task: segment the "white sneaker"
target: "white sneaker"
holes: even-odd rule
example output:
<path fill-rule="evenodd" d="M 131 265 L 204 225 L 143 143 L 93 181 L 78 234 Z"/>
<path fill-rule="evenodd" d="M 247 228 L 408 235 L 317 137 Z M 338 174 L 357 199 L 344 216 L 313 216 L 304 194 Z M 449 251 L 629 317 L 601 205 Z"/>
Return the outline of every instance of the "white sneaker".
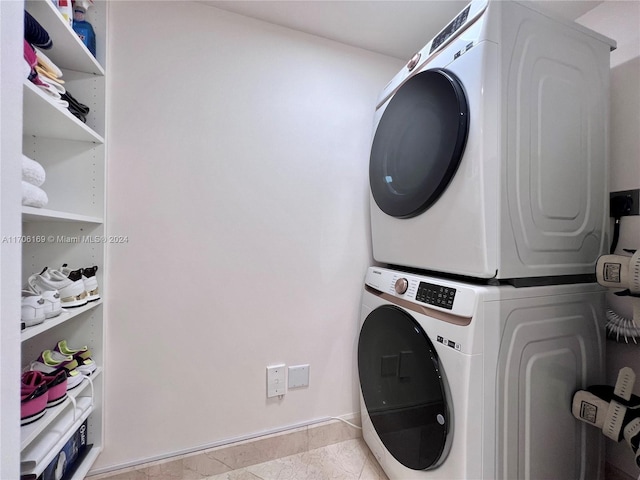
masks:
<path fill-rule="evenodd" d="M 95 301 L 100 299 L 98 283 L 96 278 L 97 266 L 89 267 L 88 268 L 74 269 L 70 268 L 67 264 L 63 264 L 60 272 L 70 278 L 76 272 L 80 272 L 81 278 L 84 284 L 85 291 L 87 292 L 87 301 L 90 302 Z"/>
<path fill-rule="evenodd" d="M 84 277 L 85 289 L 88 295 L 87 299 L 89 302 L 101 299 L 99 292 L 98 281 L 97 283 L 96 273 L 98 269 L 98 266 L 91 266 L 93 267 L 83 268 L 82 271 Z"/>
<path fill-rule="evenodd" d="M 59 292 L 61 308 L 69 308 L 81 306 L 87 303 L 86 297 L 87 295 L 84 289 L 84 285 L 81 279 L 75 281 L 65 276 L 60 272 L 45 268 L 41 274 L 36 274 L 29 277 L 28 282 L 32 289 L 41 294 L 45 291 L 57 290 Z"/>
<path fill-rule="evenodd" d="M 22 290 L 21 311 L 21 321 L 24 323 L 25 327 L 33 326 L 44 322 L 45 318 L 45 300 L 39 294 L 26 290 Z"/>
<path fill-rule="evenodd" d="M 37 294 L 41 295 L 44 301 L 44 310 L 45 318 L 47 319 L 55 317 L 61 314 L 62 310 L 59 291 L 55 290 L 46 290 L 39 292 L 30 285 L 26 286 L 25 290 Z"/>

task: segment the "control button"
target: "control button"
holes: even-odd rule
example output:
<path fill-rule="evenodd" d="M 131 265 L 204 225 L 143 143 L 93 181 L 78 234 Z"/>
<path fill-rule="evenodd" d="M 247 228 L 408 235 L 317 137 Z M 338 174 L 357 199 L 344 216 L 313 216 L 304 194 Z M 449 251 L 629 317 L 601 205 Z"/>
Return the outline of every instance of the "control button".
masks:
<path fill-rule="evenodd" d="M 417 65 L 422 55 L 418 52 L 411 58 L 407 64 L 408 71 L 412 71 Z"/>
<path fill-rule="evenodd" d="M 394 285 L 395 291 L 399 294 L 403 294 L 407 291 L 408 287 L 408 282 L 406 278 L 399 278 L 395 283 L 395 287 Z"/>
<path fill-rule="evenodd" d="M 436 418 L 438 423 L 441 425 L 444 425 L 445 423 L 445 419 L 443 415 L 442 414 L 438 414 Z"/>

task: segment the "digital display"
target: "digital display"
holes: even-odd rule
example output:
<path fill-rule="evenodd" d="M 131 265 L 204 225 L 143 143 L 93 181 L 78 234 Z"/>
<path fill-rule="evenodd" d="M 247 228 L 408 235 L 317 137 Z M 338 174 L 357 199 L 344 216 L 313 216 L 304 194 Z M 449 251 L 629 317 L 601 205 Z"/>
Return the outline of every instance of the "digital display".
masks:
<path fill-rule="evenodd" d="M 429 53 L 431 53 L 447 40 L 456 31 L 464 24 L 468 17 L 470 9 L 470 5 L 462 12 L 441 32 L 434 38 Z"/>

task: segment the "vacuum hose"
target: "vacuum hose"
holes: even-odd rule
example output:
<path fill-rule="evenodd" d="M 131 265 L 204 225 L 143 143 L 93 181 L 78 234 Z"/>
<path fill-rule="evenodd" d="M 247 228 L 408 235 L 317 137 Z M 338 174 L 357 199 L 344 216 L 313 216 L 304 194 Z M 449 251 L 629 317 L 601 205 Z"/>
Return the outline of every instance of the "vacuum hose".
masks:
<path fill-rule="evenodd" d="M 606 315 L 607 319 L 607 325 L 606 323 L 607 332 L 619 342 L 623 339 L 627 344 L 631 340 L 637 344 L 640 338 L 640 312 L 637 312 L 640 308 L 639 306 L 634 305 L 634 318 L 630 319 L 622 316 L 616 313 L 611 309 L 607 309 Z"/>
<path fill-rule="evenodd" d="M 630 319 L 616 313 L 612 309 L 607 310 L 607 332 L 618 341 L 625 340 L 628 344 L 630 339 L 637 344 L 640 337 L 640 250 L 633 251 L 633 256 L 615 255 L 603 255 L 598 259 L 596 267 L 596 276 L 599 284 L 614 289 L 625 289 L 615 293 L 616 295 L 628 297 L 633 304 L 633 317 Z"/>

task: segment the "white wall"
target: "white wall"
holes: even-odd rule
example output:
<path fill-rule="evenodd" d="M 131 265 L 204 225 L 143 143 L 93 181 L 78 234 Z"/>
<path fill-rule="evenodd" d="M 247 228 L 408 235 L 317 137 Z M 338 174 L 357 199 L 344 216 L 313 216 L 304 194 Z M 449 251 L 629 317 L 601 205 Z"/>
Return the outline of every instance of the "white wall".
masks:
<path fill-rule="evenodd" d="M 106 309 L 108 326 L 106 388 L 106 448 L 95 467 L 108 469 L 330 416 L 347 414 L 358 410 L 355 351 L 361 281 L 369 259 L 367 188 L 368 151 L 376 96 L 403 62 L 190 2 L 110 2 L 109 61 L 109 116 L 108 233 L 129 236 L 128 244 L 108 246 Z M 607 1 L 578 21 L 618 41 L 618 50 L 612 53 L 611 191 L 640 187 L 640 38 L 640 3 Z M 281 401 L 265 399 L 265 365 L 311 363 L 311 387 L 291 391 Z M 639 347 L 608 343 L 609 383 L 622 365 L 632 365 L 640 375 Z M 608 441 L 608 460 L 635 477 L 637 473 L 627 446 Z M 619 247 L 640 247 L 640 217 L 625 217 Z M 621 313 L 631 314 L 623 300 L 615 305 Z"/>
<path fill-rule="evenodd" d="M 404 62 L 190 2 L 110 2 L 108 82 L 108 234 L 128 236 L 128 244 L 108 246 L 107 293 L 106 447 L 95 468 L 108 469 L 318 419 L 359 411 L 355 358 L 362 279 L 370 260 L 368 213 L 368 153 L 377 94 Z M 266 398 L 265 366 L 280 362 L 290 365 L 310 363 L 310 387 L 290 391 L 282 400 Z"/>
<path fill-rule="evenodd" d="M 640 3 L 635 1 L 607 1 L 578 19 L 582 24 L 616 40 L 618 49 L 611 54 L 611 81 L 610 190 L 616 191 L 640 188 Z M 629 345 L 607 341 L 607 380 L 610 385 L 614 384 L 620 367 L 629 366 L 634 369 L 639 379 L 633 392 L 640 396 L 640 346 L 633 344 Z M 624 441 L 618 444 L 607 439 L 607 461 L 626 472 L 634 478 L 639 474 L 631 451 Z M 640 249 L 640 216 L 622 218 L 620 237 L 616 253 L 623 254 L 622 248 Z M 609 295 L 609 303 L 619 313 L 628 317 L 632 316 L 631 304 L 628 300 Z"/>

